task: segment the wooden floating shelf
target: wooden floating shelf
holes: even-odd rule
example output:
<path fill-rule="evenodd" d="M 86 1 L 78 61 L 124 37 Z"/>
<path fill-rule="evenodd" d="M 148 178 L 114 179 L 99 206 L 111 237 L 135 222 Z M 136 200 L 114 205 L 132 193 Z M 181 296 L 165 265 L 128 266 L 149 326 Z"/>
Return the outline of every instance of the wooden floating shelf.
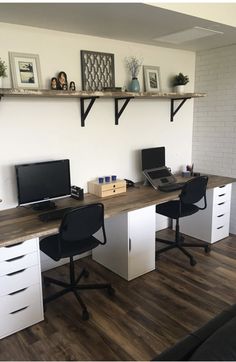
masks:
<path fill-rule="evenodd" d="M 65 98 L 79 98 L 81 102 L 81 126 L 85 126 L 85 120 L 96 99 L 99 98 L 113 98 L 115 102 L 115 124 L 118 125 L 119 119 L 124 110 L 131 99 L 141 98 L 142 99 L 167 99 L 171 101 L 171 113 L 170 117 L 171 123 L 173 120 L 175 115 L 186 101 L 187 99 L 204 97 L 208 94 L 204 93 L 186 93 L 180 94 L 172 92 L 140 92 L 136 93 L 132 92 L 121 92 L 99 91 L 94 92 L 80 91 L 47 90 L 47 89 L 36 90 L 32 90 L 5 88 L 0 88 L 0 99 L 3 97 L 32 97 Z M 182 101 L 175 110 L 174 108 L 174 101 Z M 123 104 L 119 111 L 119 101 L 123 101 Z M 85 101 L 90 101 L 86 109 L 85 108 Z"/>

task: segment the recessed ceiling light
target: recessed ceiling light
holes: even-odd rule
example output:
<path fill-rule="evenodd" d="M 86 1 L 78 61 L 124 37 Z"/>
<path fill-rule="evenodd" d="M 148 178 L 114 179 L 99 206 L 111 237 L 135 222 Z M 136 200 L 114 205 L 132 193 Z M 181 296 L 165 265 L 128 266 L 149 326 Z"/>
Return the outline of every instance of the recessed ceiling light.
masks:
<path fill-rule="evenodd" d="M 195 26 L 197 27 L 187 29 L 185 30 L 180 32 L 174 33 L 157 38 L 153 40 L 164 42 L 175 44 L 179 44 L 193 40 L 215 35 L 219 34 L 223 34 L 223 32 L 204 28 Z"/>

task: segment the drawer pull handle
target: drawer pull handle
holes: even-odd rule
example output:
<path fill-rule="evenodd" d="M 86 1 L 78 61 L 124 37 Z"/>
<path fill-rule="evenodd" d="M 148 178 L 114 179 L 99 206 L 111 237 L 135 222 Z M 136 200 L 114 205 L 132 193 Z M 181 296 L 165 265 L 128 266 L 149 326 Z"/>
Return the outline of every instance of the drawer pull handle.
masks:
<path fill-rule="evenodd" d="M 18 271 L 17 271 L 7 274 L 7 276 L 13 276 L 13 275 L 21 273 L 25 271 L 27 269 L 23 268 L 25 269 L 22 269 Z"/>
<path fill-rule="evenodd" d="M 8 245 L 4 247 L 9 248 L 17 246 L 24 243 L 23 241 L 12 245 Z"/>
<path fill-rule="evenodd" d="M 28 306 L 27 306 L 25 307 L 24 307 L 15 311 L 11 312 L 10 314 L 12 315 L 20 312 L 28 308 Z"/>
<path fill-rule="evenodd" d="M 221 226 L 216 228 L 218 229 L 218 230 L 223 228 L 225 226 Z"/>
<path fill-rule="evenodd" d="M 218 204 L 219 206 L 225 204 L 225 202 L 222 202 Z"/>
<path fill-rule="evenodd" d="M 22 258 L 26 256 L 25 255 L 21 255 L 21 256 L 16 257 L 6 260 L 6 262 L 11 262 Z"/>
<path fill-rule="evenodd" d="M 11 296 L 22 292 L 26 290 L 27 288 L 28 287 L 21 289 L 8 294 L 8 295 L 12 295 Z"/>
<path fill-rule="evenodd" d="M 224 192 L 223 194 L 220 194 L 217 196 L 221 197 L 226 195 Z"/>
<path fill-rule="evenodd" d="M 223 215 L 225 214 L 221 214 L 216 216 L 219 218 L 225 216 Z"/>
<path fill-rule="evenodd" d="M 223 188 L 227 186 L 225 185 L 221 185 L 223 186 L 219 186 L 219 188 Z"/>

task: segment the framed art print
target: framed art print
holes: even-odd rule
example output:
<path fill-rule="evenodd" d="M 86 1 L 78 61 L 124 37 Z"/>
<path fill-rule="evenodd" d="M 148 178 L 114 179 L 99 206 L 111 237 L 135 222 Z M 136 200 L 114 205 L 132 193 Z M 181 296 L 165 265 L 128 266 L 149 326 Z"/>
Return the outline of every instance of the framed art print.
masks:
<path fill-rule="evenodd" d="M 148 92 L 159 92 L 161 91 L 160 78 L 160 67 L 156 66 L 143 66 L 144 76 L 145 91 Z"/>
<path fill-rule="evenodd" d="M 27 54 L 23 53 L 9 52 L 10 63 L 12 78 L 12 82 L 13 88 L 32 89 L 37 89 L 41 88 L 41 74 L 39 58 L 38 54 Z"/>

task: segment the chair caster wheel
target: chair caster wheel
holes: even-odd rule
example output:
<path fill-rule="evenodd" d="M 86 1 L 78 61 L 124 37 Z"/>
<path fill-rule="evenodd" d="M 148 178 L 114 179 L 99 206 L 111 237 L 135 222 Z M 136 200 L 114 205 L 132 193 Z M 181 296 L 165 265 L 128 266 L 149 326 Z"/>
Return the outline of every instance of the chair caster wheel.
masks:
<path fill-rule="evenodd" d="M 89 320 L 89 314 L 87 310 L 83 310 L 82 315 L 82 320 L 85 321 Z"/>
<path fill-rule="evenodd" d="M 195 266 L 197 262 L 193 259 L 190 260 L 190 265 L 193 266 Z"/>
<path fill-rule="evenodd" d="M 205 248 L 205 253 L 210 253 L 211 249 L 211 248 L 208 244 Z"/>
<path fill-rule="evenodd" d="M 115 289 L 110 286 L 109 288 L 108 286 L 108 292 L 109 296 L 113 296 L 115 293 Z"/>
<path fill-rule="evenodd" d="M 89 272 L 86 270 L 84 270 L 83 276 L 86 278 L 90 277 L 89 276 Z"/>

